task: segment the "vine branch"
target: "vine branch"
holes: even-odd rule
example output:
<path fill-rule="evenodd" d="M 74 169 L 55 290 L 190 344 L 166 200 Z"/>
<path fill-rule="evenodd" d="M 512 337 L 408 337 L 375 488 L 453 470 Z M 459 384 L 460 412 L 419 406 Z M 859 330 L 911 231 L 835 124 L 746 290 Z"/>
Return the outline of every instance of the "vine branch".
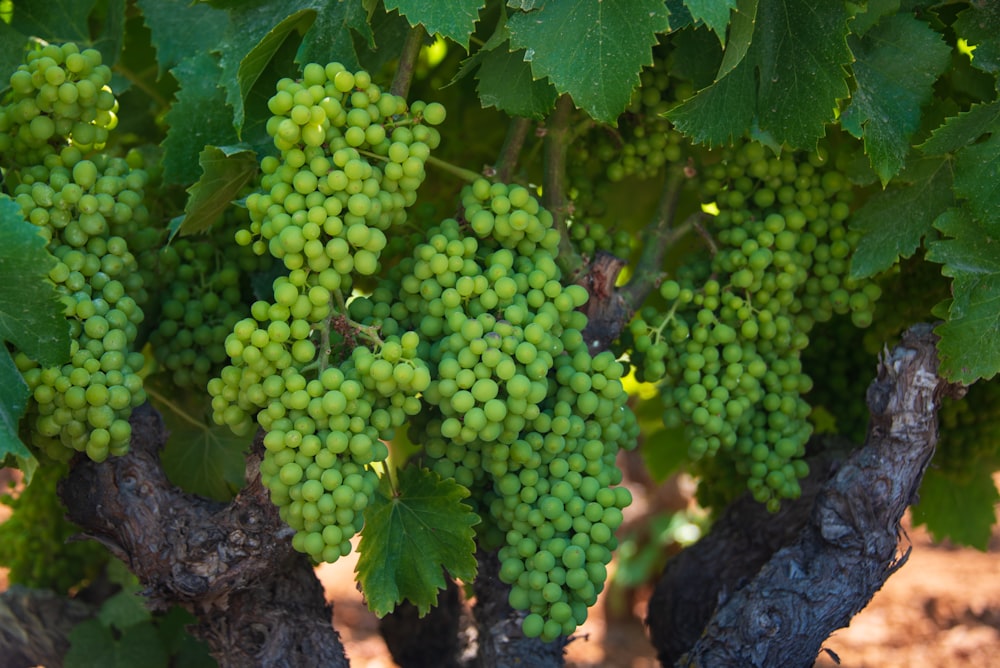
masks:
<path fill-rule="evenodd" d="M 281 519 L 258 475 L 263 452 L 262 432 L 258 433 L 246 465 L 247 485 L 231 503 L 224 504 L 185 493 L 169 482 L 159 462 L 159 451 L 167 436 L 161 417 L 148 403 L 133 411 L 130 452 L 99 463 L 79 458 L 58 488 L 70 519 L 126 563 L 144 586 L 148 604 L 155 611 L 177 603 L 194 614 L 199 620 L 192 632 L 207 642 L 220 667 L 320 665 L 345 668 L 348 663 L 320 584 L 307 558 L 291 549 L 291 530 Z"/>
<path fill-rule="evenodd" d="M 778 665 L 797 667 L 812 666 L 826 638 L 864 608 L 890 575 L 904 564 L 910 551 L 900 552 L 900 521 L 907 507 L 916 501 L 917 490 L 935 449 L 938 436 L 937 410 L 942 396 L 962 396 L 965 388 L 940 378 L 933 325 L 916 325 L 904 334 L 901 344 L 883 356 L 866 397 L 871 417 L 865 445 L 840 464 L 819 491 L 799 532 L 788 541 L 778 540 L 766 562 L 745 586 L 732 581 L 735 591 L 722 591 L 714 617 L 696 634 L 684 633 L 694 643 L 676 664 L 680 666 L 757 667 Z M 664 603 L 671 597 L 662 580 L 650 603 L 649 624 L 662 661 L 672 663 L 675 656 L 662 651 L 672 630 L 659 623 L 665 619 Z M 743 556 L 732 552 L 715 562 L 702 559 L 701 563 L 723 563 Z M 743 525 L 743 531 L 754 531 L 756 527 Z M 683 584 L 674 579 L 673 587 Z"/>
<path fill-rule="evenodd" d="M 494 166 L 494 177 L 498 181 L 504 183 L 508 182 L 516 168 L 519 156 L 532 126 L 532 121 L 524 117 L 516 117 L 511 119 L 506 136 L 497 161 Z"/>
<path fill-rule="evenodd" d="M 569 123 L 573 105 L 572 98 L 564 93 L 557 101 L 556 105 L 547 122 L 543 146 L 544 174 L 543 179 L 543 204 L 553 216 L 553 226 L 560 232 L 560 242 L 558 252 L 558 263 L 571 282 L 575 281 L 576 277 L 583 271 L 585 264 L 584 260 L 574 248 L 570 239 L 567 226 L 567 201 L 565 193 L 566 181 L 566 154 L 568 145 Z"/>
<path fill-rule="evenodd" d="M 395 75 L 390 88 L 392 94 L 406 98 L 409 92 L 413 74 L 426 34 L 425 28 L 419 23 L 409 31 L 403 45 Z"/>
<path fill-rule="evenodd" d="M 645 228 L 642 236 L 644 244 L 633 274 L 627 285 L 618 290 L 630 313 L 634 313 L 654 288 L 658 286 L 663 276 L 662 266 L 665 254 L 672 245 L 706 215 L 700 212 L 695 213 L 678 226 L 674 225 L 678 201 L 686 179 L 684 171 L 680 169 L 674 169 L 669 172 L 654 215 Z"/>

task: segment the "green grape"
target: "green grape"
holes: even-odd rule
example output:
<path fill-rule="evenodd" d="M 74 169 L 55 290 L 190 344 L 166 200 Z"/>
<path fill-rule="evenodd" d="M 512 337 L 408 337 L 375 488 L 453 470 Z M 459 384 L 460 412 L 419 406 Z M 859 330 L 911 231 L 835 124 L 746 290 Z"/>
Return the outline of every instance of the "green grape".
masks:
<path fill-rule="evenodd" d="M 80 50 L 76 44 L 67 43 L 62 45 L 51 44 L 26 54 L 25 60 L 10 77 L 11 95 L 6 105 L 0 108 L 0 131 L 10 139 L 0 143 L 0 151 L 8 164 L 24 166 L 42 164 L 45 158 L 58 152 L 57 145 L 63 141 L 86 151 L 103 149 L 110 131 L 117 125 L 118 104 L 110 89 L 111 69 L 102 63 L 101 53 L 93 49 Z"/>
<path fill-rule="evenodd" d="M 704 475 L 698 496 L 704 503 L 720 507 L 745 490 L 770 509 L 778 509 L 780 500 L 800 495 L 799 480 L 807 471 L 802 459 L 813 428 L 807 396 L 814 382 L 803 370 L 803 355 L 815 327 L 837 315 L 849 316 L 855 327 L 868 324 L 882 289 L 872 281 L 856 281 L 848 275 L 849 260 L 859 236 L 848 224 L 852 189 L 824 148 L 818 155 L 769 157 L 761 145 L 749 143 L 724 152 L 719 162 L 703 168 L 704 195 L 719 211 L 705 228 L 713 240 L 713 254 L 699 258 L 692 253 L 660 288 L 661 305 L 643 308 L 621 335 L 617 350 L 628 354 L 638 379 L 660 384 L 664 425 L 682 432 L 695 471 Z"/>
<path fill-rule="evenodd" d="M 411 111 L 404 100 L 373 85 L 367 72 L 350 73 L 340 63 L 306 65 L 314 76 L 297 81 L 282 78 L 268 104 L 273 115 L 265 125 L 280 155 L 263 159 L 260 189 L 246 198 L 251 220 L 248 228 L 236 234 L 237 241 L 262 256 L 266 252 L 281 260 L 287 269 L 318 273 L 333 269 L 341 286 L 347 290 L 353 278 L 373 276 L 379 271 L 381 254 L 388 242 L 384 232 L 406 221 L 406 209 L 416 201 L 416 192 L 425 177 L 424 164 L 431 150 L 438 146 L 441 137 L 433 125 L 444 121 L 444 108 L 438 103 L 427 105 L 416 101 Z M 369 82 L 359 88 L 357 82 Z"/>
<path fill-rule="evenodd" d="M 97 462 L 126 451 L 131 433 L 127 421 L 132 409 L 146 400 L 139 372 L 144 364 L 143 355 L 131 350 L 145 315 L 139 303 L 148 299 L 136 261 L 123 235 L 148 223 L 149 214 L 142 202 L 147 176 L 143 170 L 131 167 L 126 160 L 95 153 L 85 160 L 78 145 L 67 143 L 56 153 L 49 153 L 43 164 L 19 170 L 12 195 L 25 217 L 40 228 L 57 263 L 48 275 L 62 299 L 71 337 L 70 361 L 57 367 L 43 368 L 19 351 L 14 358 L 34 398 L 27 411 L 31 442 L 54 460 L 65 461 L 75 452 L 84 452 Z"/>
<path fill-rule="evenodd" d="M 351 319 L 386 332 L 415 330 L 430 343 L 421 353 L 428 365 L 431 379 L 407 431 L 411 441 L 424 447 L 424 462 L 439 474 L 466 486 L 480 515 L 490 518 L 482 533 L 500 548 L 503 579 L 512 585 L 510 603 L 529 614 L 524 631 L 548 640 L 574 631 L 602 589 L 621 514 L 610 513 L 604 525 L 604 504 L 618 512 L 631 498 L 612 490 L 622 477 L 613 460 L 620 447 L 634 447 L 637 429 L 620 380 L 625 368 L 608 352 L 593 357 L 582 340 L 587 318 L 577 310 L 588 298 L 580 286 L 564 286 L 550 243 L 551 218 L 525 189 L 481 181 L 473 183 L 462 192 L 463 209 L 457 218 L 441 221 L 390 272 L 369 296 L 353 300 L 350 309 Z M 556 562 L 571 543 L 577 548 L 567 556 L 575 575 L 567 581 L 566 568 Z M 590 501 L 594 504 L 595 523 L 583 517 Z M 516 225 L 508 225 L 518 211 L 527 215 Z"/>

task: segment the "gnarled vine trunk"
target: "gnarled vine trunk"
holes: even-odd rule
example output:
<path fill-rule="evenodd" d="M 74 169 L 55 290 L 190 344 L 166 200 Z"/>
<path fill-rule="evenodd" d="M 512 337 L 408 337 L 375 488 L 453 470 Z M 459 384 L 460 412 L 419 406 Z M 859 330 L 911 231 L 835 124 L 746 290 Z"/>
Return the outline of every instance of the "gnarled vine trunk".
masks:
<path fill-rule="evenodd" d="M 665 666 L 811 666 L 829 633 L 846 625 L 907 557 L 899 553 L 900 519 L 915 495 L 937 439 L 936 411 L 941 394 L 957 390 L 938 377 L 934 338 L 928 326 L 911 330 L 898 348 L 885 356 L 867 396 L 872 418 L 867 444 L 843 461 L 834 446 L 813 463 L 814 472 L 800 499 L 773 516 L 749 499 L 730 506 L 707 537 L 672 560 L 651 599 L 648 621 L 653 641 Z M 348 666 L 320 585 L 307 559 L 290 548 L 290 531 L 280 520 L 259 479 L 260 442 L 256 442 L 247 462 L 248 485 L 230 504 L 217 503 L 182 492 L 165 479 L 157 452 L 167 437 L 158 413 L 147 405 L 133 414 L 134 439 L 130 454 L 101 463 L 78 461 L 60 489 L 71 519 L 127 563 L 145 587 L 150 607 L 157 609 L 180 603 L 199 618 L 194 633 L 206 641 L 221 666 Z M 475 583 L 477 627 L 461 620 L 462 599 L 454 586 L 443 595 L 443 609 L 421 620 L 402 612 L 381 625 L 395 658 L 402 666 L 560 666 L 564 644 L 527 641 L 511 623 L 503 585 L 489 579 L 491 555 L 479 555 L 483 581 Z"/>

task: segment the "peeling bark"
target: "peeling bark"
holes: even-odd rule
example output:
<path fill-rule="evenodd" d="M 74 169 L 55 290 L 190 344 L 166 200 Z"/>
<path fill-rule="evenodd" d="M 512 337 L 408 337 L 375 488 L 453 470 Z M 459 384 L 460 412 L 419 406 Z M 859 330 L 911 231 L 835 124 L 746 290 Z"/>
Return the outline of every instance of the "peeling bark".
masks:
<path fill-rule="evenodd" d="M 713 524 L 711 531 L 696 543 L 670 559 L 650 598 L 646 622 L 659 660 L 665 666 L 672 665 L 697 642 L 719 604 L 752 579 L 779 549 L 795 540 L 809 518 L 814 501 L 835 468 L 851 448 L 850 444 L 830 438 L 815 439 L 811 446 L 819 453 L 809 458 L 810 475 L 801 482 L 802 494 L 799 499 L 784 502 L 778 514 L 769 513 L 764 505 L 756 501 L 747 493 L 727 507 Z"/>
<path fill-rule="evenodd" d="M 899 346 L 881 359 L 876 380 L 870 385 L 867 400 L 872 415 L 865 446 L 851 455 L 820 490 L 805 524 L 794 540 L 778 548 L 751 581 L 720 600 L 718 608 L 689 651 L 675 663 L 680 666 L 812 666 L 824 640 L 836 629 L 844 627 L 868 602 L 889 576 L 905 563 L 909 551 L 899 554 L 900 521 L 908 505 L 916 501 L 916 493 L 937 441 L 937 408 L 944 393 L 961 394 L 962 390 L 937 376 L 936 338 L 927 324 L 908 330 Z M 728 557 L 718 555 L 703 563 L 709 568 Z"/>
<path fill-rule="evenodd" d="M 347 660 L 320 585 L 307 558 L 291 549 L 291 529 L 283 523 L 260 480 L 258 469 L 263 450 L 259 437 L 247 459 L 247 487 L 230 503 L 222 504 L 182 492 L 167 479 L 159 463 L 159 449 L 167 438 L 160 415 L 148 404 L 134 411 L 132 418 L 133 435 L 129 454 L 100 463 L 78 460 L 58 490 L 74 523 L 124 561 L 143 584 L 149 607 L 159 611 L 177 603 L 199 618 L 192 634 L 206 641 L 221 668 L 255 666 L 348 666 Z"/>

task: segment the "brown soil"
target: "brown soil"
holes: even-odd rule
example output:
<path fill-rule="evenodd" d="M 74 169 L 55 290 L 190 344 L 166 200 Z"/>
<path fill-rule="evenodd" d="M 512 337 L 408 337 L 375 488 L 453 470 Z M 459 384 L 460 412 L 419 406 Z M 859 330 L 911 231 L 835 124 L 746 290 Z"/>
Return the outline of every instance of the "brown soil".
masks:
<path fill-rule="evenodd" d="M 839 658 L 841 668 L 980 668 L 1000 664 L 1000 548 L 1000 533 L 988 552 L 934 544 L 925 530 L 906 528 L 913 548 L 908 562 L 892 576 L 866 609 L 856 616 L 849 627 L 835 632 L 823 646 Z M 645 607 L 645 597 L 639 597 L 630 617 L 607 619 L 600 601 L 576 639 L 568 646 L 567 665 L 573 668 L 655 668 L 658 664 L 641 622 Z M 376 618 L 365 607 L 353 581 L 354 556 L 323 566 L 318 570 L 330 599 L 335 603 L 334 619 L 354 668 L 391 668 L 395 666 L 378 634 Z M 832 668 L 838 664 L 831 654 L 825 654 L 815 663 L 816 668 Z"/>
<path fill-rule="evenodd" d="M 933 543 L 925 530 L 906 527 L 913 548 L 908 562 L 891 577 L 869 605 L 848 627 L 835 632 L 823 646 L 831 653 L 820 656 L 815 668 L 832 668 L 838 664 L 844 668 L 975 668 L 1000 665 L 1000 550 L 999 530 L 988 552 Z M 655 668 L 658 664 L 641 622 L 645 609 L 645 596 L 638 595 L 630 615 L 609 616 L 601 601 L 592 611 L 591 617 L 568 647 L 567 665 L 572 668 Z M 378 632 L 376 617 L 368 611 L 354 582 L 355 553 L 331 565 L 320 566 L 318 573 L 335 608 L 334 619 L 354 668 L 391 668 L 395 666 Z M 0 567 L 0 592 L 7 588 L 7 573 Z M 0 521 L 6 518 L 7 507 L 0 505 Z"/>

